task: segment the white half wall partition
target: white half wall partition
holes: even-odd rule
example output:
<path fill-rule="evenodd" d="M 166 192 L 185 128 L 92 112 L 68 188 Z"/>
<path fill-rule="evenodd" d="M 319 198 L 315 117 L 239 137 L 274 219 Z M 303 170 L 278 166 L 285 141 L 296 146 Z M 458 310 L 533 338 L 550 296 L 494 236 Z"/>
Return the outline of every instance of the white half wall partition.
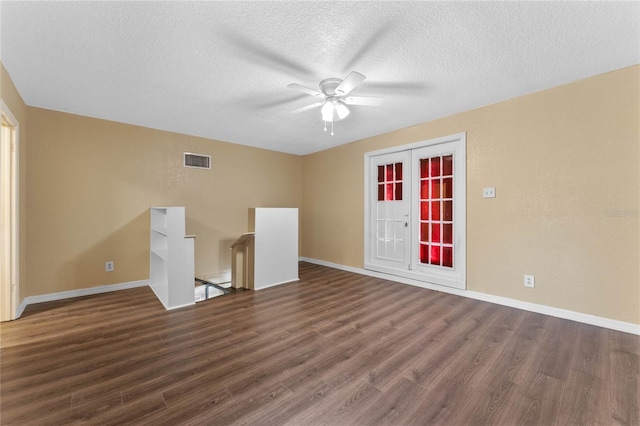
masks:
<path fill-rule="evenodd" d="M 298 231 L 298 208 L 256 208 L 251 210 L 254 216 L 255 245 L 254 264 L 254 289 L 257 290 L 298 280 Z"/>

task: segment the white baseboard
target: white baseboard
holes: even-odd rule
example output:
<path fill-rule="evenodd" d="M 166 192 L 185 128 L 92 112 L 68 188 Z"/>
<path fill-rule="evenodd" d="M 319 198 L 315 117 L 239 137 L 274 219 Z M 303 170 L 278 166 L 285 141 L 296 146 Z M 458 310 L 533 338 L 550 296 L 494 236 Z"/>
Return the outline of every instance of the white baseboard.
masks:
<path fill-rule="evenodd" d="M 27 303 L 27 298 L 24 298 L 16 309 L 15 319 L 16 317 L 16 319 L 20 318 L 22 314 L 27 306 L 28 302 Z"/>
<path fill-rule="evenodd" d="M 299 278 L 295 278 L 295 279 L 279 282 L 273 283 L 268 284 L 258 288 L 254 288 L 254 290 L 260 290 L 272 287 L 289 283 L 299 281 Z"/>
<path fill-rule="evenodd" d="M 154 292 L 155 296 L 165 309 L 166 310 L 172 310 L 181 308 L 189 306 L 195 305 L 196 301 L 195 300 L 195 285 L 194 288 L 194 302 L 191 302 L 184 304 L 170 307 L 166 305 L 165 304 L 162 297 L 158 294 L 154 286 L 148 284 L 150 289 Z"/>
<path fill-rule="evenodd" d="M 138 280 L 140 281 L 135 281 L 116 284 L 106 285 L 82 289 L 73 290 L 34 296 L 28 296 L 23 299 L 17 309 L 16 318 L 20 317 L 28 305 L 38 303 L 61 300 L 71 298 L 110 292 L 115 291 L 129 289 L 138 287 L 149 286 L 149 280 Z"/>
<path fill-rule="evenodd" d="M 396 276 L 338 264 L 330 262 L 304 257 L 300 257 L 298 260 L 332 268 L 406 284 L 465 297 L 528 311 L 552 316 L 633 334 L 640 335 L 640 324 L 634 324 L 563 309 L 518 300 L 489 294 L 440 286 L 424 282 Z"/>
<path fill-rule="evenodd" d="M 175 306 L 168 308 L 165 307 L 165 309 L 169 311 L 186 307 L 190 306 L 194 306 L 196 304 L 195 299 L 193 303 L 188 303 L 180 305 Z"/>

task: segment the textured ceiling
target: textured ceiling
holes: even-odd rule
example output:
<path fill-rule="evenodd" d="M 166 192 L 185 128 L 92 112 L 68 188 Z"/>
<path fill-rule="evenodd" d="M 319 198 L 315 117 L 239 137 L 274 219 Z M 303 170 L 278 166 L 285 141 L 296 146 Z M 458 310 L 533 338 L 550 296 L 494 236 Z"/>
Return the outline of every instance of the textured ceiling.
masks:
<path fill-rule="evenodd" d="M 0 57 L 28 105 L 291 153 L 306 154 L 617 69 L 640 63 L 640 2 L 202 2 L 0 2 L 1 25 Z M 319 81 L 331 77 L 343 78 L 354 69 L 368 77 L 351 95 L 384 97 L 381 107 L 353 106 L 349 118 L 335 123 L 335 135 L 324 132 L 319 109 L 293 114 L 289 112 L 317 100 L 286 87 L 293 82 L 317 89 Z"/>

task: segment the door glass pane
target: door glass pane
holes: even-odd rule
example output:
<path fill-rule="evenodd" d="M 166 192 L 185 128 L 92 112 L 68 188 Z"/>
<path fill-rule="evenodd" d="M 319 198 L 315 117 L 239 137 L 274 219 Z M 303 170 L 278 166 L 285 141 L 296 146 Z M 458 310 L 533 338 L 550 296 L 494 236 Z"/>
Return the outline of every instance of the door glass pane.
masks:
<path fill-rule="evenodd" d="M 440 219 L 440 210 L 441 202 L 439 201 L 434 201 L 432 202 L 431 203 L 431 220 L 435 221 L 439 221 Z"/>
<path fill-rule="evenodd" d="M 452 221 L 453 219 L 453 201 L 444 201 L 443 204 L 443 220 L 448 221 Z"/>
<path fill-rule="evenodd" d="M 395 184 L 395 200 L 402 200 L 402 183 L 400 182 L 396 183 Z"/>
<path fill-rule="evenodd" d="M 431 242 L 441 242 L 440 225 L 440 223 L 432 223 L 431 226 Z"/>
<path fill-rule="evenodd" d="M 420 244 L 420 261 L 421 263 L 428 264 L 430 259 L 429 258 L 429 246 L 425 244 Z"/>
<path fill-rule="evenodd" d="M 453 198 L 453 179 L 451 178 L 444 178 L 443 181 L 443 198 Z"/>
<path fill-rule="evenodd" d="M 420 242 L 429 242 L 429 233 L 428 235 L 429 228 L 429 224 L 427 223 L 421 223 L 420 228 Z"/>
<path fill-rule="evenodd" d="M 453 267 L 453 248 L 451 247 L 443 247 L 442 250 L 442 266 L 451 267 Z"/>
<path fill-rule="evenodd" d="M 429 207 L 430 203 L 428 202 L 422 201 L 424 202 L 420 202 L 420 220 L 428 220 L 429 218 Z"/>
<path fill-rule="evenodd" d="M 379 165 L 378 168 L 378 172 L 377 179 L 378 177 L 378 182 L 384 182 L 385 178 L 384 169 L 386 168 L 382 165 Z"/>
<path fill-rule="evenodd" d="M 395 228 L 394 239 L 397 241 L 403 241 L 404 231 L 404 224 L 405 223 L 396 221 L 394 226 Z"/>
<path fill-rule="evenodd" d="M 387 166 L 386 164 L 386 179 L 384 179 L 388 182 L 390 182 L 394 180 L 393 173 L 393 166 L 392 164 L 388 164 Z"/>
<path fill-rule="evenodd" d="M 431 248 L 430 263 L 434 265 L 440 265 L 440 259 L 441 259 L 440 255 L 440 251 L 441 247 L 437 245 L 432 245 Z"/>
<path fill-rule="evenodd" d="M 420 185 L 420 198 L 423 199 L 428 199 L 429 197 L 429 180 L 421 180 Z"/>
<path fill-rule="evenodd" d="M 387 183 L 386 186 L 386 195 L 385 199 L 388 200 L 394 200 L 394 185 L 391 183 Z"/>
<path fill-rule="evenodd" d="M 453 240 L 453 228 L 452 224 L 443 224 L 442 229 L 442 238 L 444 243 L 451 244 Z"/>
<path fill-rule="evenodd" d="M 440 183 L 441 185 L 440 179 L 434 179 L 430 182 L 432 182 L 431 189 L 432 189 L 431 194 L 431 198 L 433 199 L 437 199 L 441 198 L 440 193 Z"/>
<path fill-rule="evenodd" d="M 396 163 L 395 166 L 395 179 L 396 181 L 400 181 L 403 179 L 402 164 L 403 163 Z"/>
<path fill-rule="evenodd" d="M 377 196 L 378 201 L 384 201 L 384 197 L 385 193 L 384 188 L 384 184 L 380 184 L 379 186 L 378 184 L 378 198 Z"/>
<path fill-rule="evenodd" d="M 445 176 L 452 176 L 453 174 L 453 157 L 452 155 L 448 155 L 443 157 L 442 170 L 442 175 Z"/>
<path fill-rule="evenodd" d="M 440 161 L 441 157 L 434 157 L 430 159 L 430 173 L 431 177 L 437 177 L 441 175 L 440 171 L 441 171 L 440 165 Z"/>
<path fill-rule="evenodd" d="M 420 162 L 420 176 L 421 178 L 425 178 L 429 177 L 429 160 L 427 159 L 421 159 Z"/>

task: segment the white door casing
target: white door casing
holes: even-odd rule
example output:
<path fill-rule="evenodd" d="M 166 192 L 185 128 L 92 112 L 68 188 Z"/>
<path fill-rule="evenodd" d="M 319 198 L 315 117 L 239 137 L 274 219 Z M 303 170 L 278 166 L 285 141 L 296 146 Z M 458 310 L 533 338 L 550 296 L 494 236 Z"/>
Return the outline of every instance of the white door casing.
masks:
<path fill-rule="evenodd" d="M 0 98 L 0 112 L 2 123 L 2 131 L 0 137 L 0 253 L 0 321 L 15 319 L 17 315 L 17 309 L 19 274 L 19 261 L 18 256 L 19 250 L 18 193 L 18 158 L 19 126 L 17 121 L 5 103 Z"/>
<path fill-rule="evenodd" d="M 462 289 L 466 287 L 466 136 L 463 133 L 373 152 L 365 154 L 365 269 L 391 274 L 424 282 Z M 382 201 L 378 191 L 380 186 L 379 167 L 403 162 L 403 179 L 392 183 L 401 183 L 403 194 L 402 201 Z M 402 238 L 398 238 L 398 227 L 401 222 L 404 229 Z M 390 246 L 393 246 L 392 256 L 388 256 Z M 402 241 L 402 249 L 396 248 Z M 424 168 L 432 165 L 433 170 Z"/>

